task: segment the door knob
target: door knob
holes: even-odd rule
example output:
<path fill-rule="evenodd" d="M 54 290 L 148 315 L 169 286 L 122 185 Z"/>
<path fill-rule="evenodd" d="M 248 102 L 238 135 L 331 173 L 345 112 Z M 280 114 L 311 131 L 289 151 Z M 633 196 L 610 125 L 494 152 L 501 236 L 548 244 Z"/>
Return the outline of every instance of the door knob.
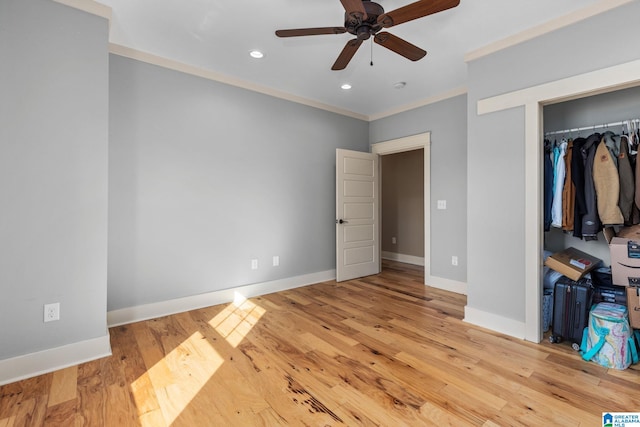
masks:
<path fill-rule="evenodd" d="M 335 221 L 337 222 L 335 223 L 342 224 L 348 223 L 348 221 L 341 219 Z"/>

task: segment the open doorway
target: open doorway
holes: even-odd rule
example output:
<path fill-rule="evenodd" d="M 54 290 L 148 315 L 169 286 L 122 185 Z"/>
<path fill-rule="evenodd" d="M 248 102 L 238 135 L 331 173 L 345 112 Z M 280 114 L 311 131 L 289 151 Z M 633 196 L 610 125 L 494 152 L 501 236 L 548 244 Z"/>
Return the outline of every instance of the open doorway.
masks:
<path fill-rule="evenodd" d="M 430 132 L 373 144 L 370 151 L 383 157 L 389 155 L 414 151 L 419 151 L 422 155 L 422 219 L 422 247 L 423 245 L 422 257 L 424 269 L 425 284 L 430 276 L 430 174 Z M 380 214 L 384 222 L 384 216 L 381 211 L 385 202 L 383 197 L 380 209 Z M 384 182 L 384 170 L 382 170 L 382 182 Z M 385 245 L 382 245 L 382 251 L 384 251 Z"/>
<path fill-rule="evenodd" d="M 424 267 L 424 148 L 380 156 L 381 184 L 381 254 L 383 260 L 391 260 Z"/>

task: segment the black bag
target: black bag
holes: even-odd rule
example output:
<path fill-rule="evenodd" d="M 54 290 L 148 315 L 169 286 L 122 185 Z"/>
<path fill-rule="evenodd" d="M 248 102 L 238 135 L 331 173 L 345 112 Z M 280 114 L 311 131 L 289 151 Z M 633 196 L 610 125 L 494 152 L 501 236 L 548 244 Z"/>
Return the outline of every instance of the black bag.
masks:
<path fill-rule="evenodd" d="M 602 302 L 607 302 L 625 305 L 627 304 L 627 298 L 625 286 L 618 286 L 613 284 L 611 271 L 611 267 L 602 267 L 594 270 L 590 273 L 594 289 L 593 300 L 593 305 Z"/>

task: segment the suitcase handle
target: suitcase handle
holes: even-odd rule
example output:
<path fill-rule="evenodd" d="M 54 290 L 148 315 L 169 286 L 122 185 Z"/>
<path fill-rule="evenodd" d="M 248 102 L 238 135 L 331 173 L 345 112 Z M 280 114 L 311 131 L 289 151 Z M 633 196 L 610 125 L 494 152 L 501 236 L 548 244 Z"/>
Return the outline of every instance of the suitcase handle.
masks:
<path fill-rule="evenodd" d="M 574 318 L 575 323 L 574 326 L 574 330 L 580 327 L 580 320 L 581 306 L 580 301 L 576 301 L 576 310 Z"/>

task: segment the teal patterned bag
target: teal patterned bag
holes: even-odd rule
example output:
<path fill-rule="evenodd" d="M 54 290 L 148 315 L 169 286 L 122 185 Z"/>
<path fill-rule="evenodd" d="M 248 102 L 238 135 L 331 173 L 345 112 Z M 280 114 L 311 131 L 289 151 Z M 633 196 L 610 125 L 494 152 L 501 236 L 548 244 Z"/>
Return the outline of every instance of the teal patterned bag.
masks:
<path fill-rule="evenodd" d="M 622 370 L 627 368 L 633 363 L 638 363 L 638 357 L 632 329 L 629 324 L 627 307 L 619 304 L 603 302 L 593 307 L 589 315 L 589 324 L 584 330 L 581 348 L 583 360 L 593 361 L 605 367 Z"/>

